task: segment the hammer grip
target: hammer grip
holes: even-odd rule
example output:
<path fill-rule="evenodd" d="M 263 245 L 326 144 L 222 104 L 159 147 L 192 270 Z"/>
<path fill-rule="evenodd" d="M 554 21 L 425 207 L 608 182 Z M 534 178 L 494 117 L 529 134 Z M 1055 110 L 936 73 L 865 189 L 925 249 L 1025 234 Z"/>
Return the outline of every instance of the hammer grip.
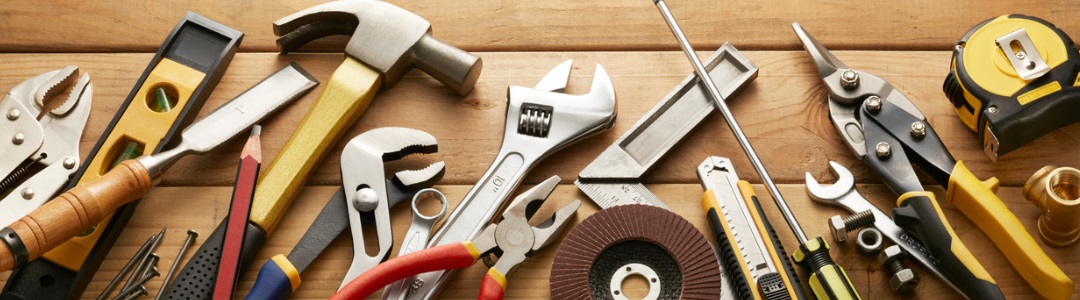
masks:
<path fill-rule="evenodd" d="M 468 94 L 473 88 L 479 77 L 483 64 L 480 58 L 460 49 L 442 42 L 429 35 L 424 35 L 413 48 L 413 61 L 417 68 L 421 69 L 440 82 L 456 91 L 463 96 Z"/>
<path fill-rule="evenodd" d="M 152 179 L 143 165 L 135 160 L 127 160 L 96 180 L 81 184 L 64 193 L 8 226 L 12 230 L 17 234 L 23 245 L 9 245 L 0 248 L 0 271 L 5 271 L 16 267 L 14 254 L 11 248 L 23 246 L 28 254 L 27 260 L 32 260 L 97 224 L 120 207 L 143 196 L 152 187 Z"/>

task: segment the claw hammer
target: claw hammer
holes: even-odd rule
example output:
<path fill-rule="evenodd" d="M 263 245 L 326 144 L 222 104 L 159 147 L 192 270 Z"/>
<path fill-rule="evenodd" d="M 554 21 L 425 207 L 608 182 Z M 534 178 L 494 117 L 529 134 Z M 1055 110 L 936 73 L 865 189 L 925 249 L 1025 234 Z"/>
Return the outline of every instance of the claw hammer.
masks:
<path fill-rule="evenodd" d="M 431 37 L 431 25 L 427 20 L 404 9 L 385 2 L 370 0 L 344 0 L 325 3 L 308 8 L 275 21 L 273 27 L 281 53 L 286 54 L 313 40 L 332 35 L 352 35 L 345 47 L 344 61 L 325 82 L 325 87 L 292 135 L 263 173 L 256 188 L 248 225 L 248 234 L 243 245 L 241 267 L 245 268 L 268 237 L 274 230 L 315 167 L 366 109 L 378 91 L 390 87 L 412 68 L 417 67 L 460 94 L 465 95 L 472 91 L 482 69 L 482 59 Z M 184 293 L 179 279 L 169 289 L 169 294 Z M 209 240 L 204 243 L 204 248 L 220 243 Z"/>

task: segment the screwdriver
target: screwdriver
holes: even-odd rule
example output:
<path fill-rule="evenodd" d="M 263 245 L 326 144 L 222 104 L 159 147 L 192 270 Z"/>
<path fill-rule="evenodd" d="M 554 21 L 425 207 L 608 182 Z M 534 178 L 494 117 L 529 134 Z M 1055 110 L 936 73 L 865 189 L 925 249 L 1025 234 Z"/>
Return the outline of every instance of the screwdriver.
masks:
<path fill-rule="evenodd" d="M 829 254 L 829 244 L 820 236 L 810 239 L 806 235 L 768 174 L 753 148 L 724 101 L 719 91 L 697 56 L 663 0 L 653 0 L 692 65 L 699 79 L 705 86 L 712 99 L 757 172 L 762 179 L 785 219 L 801 244 L 792 256 L 793 260 L 811 272 L 809 282 L 812 291 L 818 299 L 861 299 L 844 270 L 832 260 Z"/>

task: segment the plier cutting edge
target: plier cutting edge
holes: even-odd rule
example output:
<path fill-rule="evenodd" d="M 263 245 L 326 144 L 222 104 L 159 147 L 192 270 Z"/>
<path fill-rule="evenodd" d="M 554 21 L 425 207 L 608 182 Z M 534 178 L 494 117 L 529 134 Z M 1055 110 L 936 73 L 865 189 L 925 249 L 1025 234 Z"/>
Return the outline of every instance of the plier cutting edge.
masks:
<path fill-rule="evenodd" d="M 11 89 L 0 103 L 0 135 L 4 140 L 0 145 L 0 152 L 4 157 L 0 161 L 0 195 L 7 194 L 0 201 L 0 224 L 10 224 L 39 207 L 58 193 L 67 183 L 69 178 L 77 171 L 80 164 L 79 143 L 91 110 L 93 88 L 87 72 L 79 76 L 78 66 L 71 65 L 59 70 L 49 71 L 27 79 Z M 57 99 L 69 86 L 71 91 L 66 98 Z M 62 103 L 52 103 L 53 99 Z"/>
<path fill-rule="evenodd" d="M 503 213 L 501 221 L 489 225 L 475 238 L 470 241 L 448 244 L 400 256 L 380 264 L 357 277 L 334 295 L 331 299 L 360 299 L 387 285 L 410 276 L 431 271 L 463 268 L 471 266 L 476 260 L 483 260 L 490 268 L 482 281 L 478 299 L 502 299 L 507 285 L 506 276 L 519 264 L 553 242 L 554 238 L 565 229 L 581 204 L 580 200 L 574 200 L 562 207 L 546 220 L 535 227 L 528 224 L 529 220 L 542 205 L 560 181 L 559 176 L 553 176 L 515 198 Z M 498 257 L 497 261 L 492 264 L 491 255 Z"/>
<path fill-rule="evenodd" d="M 850 68 L 834 56 L 795 22 L 793 28 L 813 61 L 829 93 L 828 103 L 831 121 L 850 149 L 878 174 L 899 197 L 893 216 L 897 224 L 917 234 L 963 294 L 972 299 L 1000 299 L 1004 296 L 992 278 L 956 236 L 937 203 L 934 193 L 925 191 L 911 164 L 917 164 L 938 183 L 946 188 L 946 198 L 985 232 L 1030 285 L 1046 298 L 1067 299 L 1073 292 L 1073 283 L 1041 249 L 1015 216 L 995 194 L 999 183 L 995 177 L 981 182 L 960 162 L 953 158 L 925 117 L 911 101 L 888 82 L 871 74 Z"/>

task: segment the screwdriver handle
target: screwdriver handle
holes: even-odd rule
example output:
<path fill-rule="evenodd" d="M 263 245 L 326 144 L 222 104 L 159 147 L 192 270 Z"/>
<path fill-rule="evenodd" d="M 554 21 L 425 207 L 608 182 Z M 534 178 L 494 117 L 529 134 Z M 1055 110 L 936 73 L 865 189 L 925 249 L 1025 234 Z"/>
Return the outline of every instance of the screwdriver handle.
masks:
<path fill-rule="evenodd" d="M 861 299 L 844 270 L 831 259 L 829 252 L 829 244 L 820 236 L 803 243 L 792 255 L 795 262 L 807 270 L 810 274 L 809 283 L 811 290 L 817 299 Z"/>
<path fill-rule="evenodd" d="M 958 161 L 951 174 L 946 198 L 952 203 L 981 229 L 1004 254 L 1007 259 L 1027 282 L 1042 296 L 1051 299 L 1067 299 L 1073 296 L 1075 286 L 1072 280 L 1052 261 L 1028 232 L 1016 216 L 1009 210 L 995 193 L 998 183 L 997 178 L 991 178 L 985 182 L 978 179 L 964 166 L 963 162 Z"/>
<path fill-rule="evenodd" d="M 751 215 L 760 231 L 768 236 L 764 240 L 774 264 L 780 266 L 775 276 L 763 276 L 758 278 L 758 288 L 764 295 L 763 299 L 796 299 L 803 300 L 807 298 L 801 286 L 801 282 L 775 230 L 767 218 L 756 194 L 748 181 L 740 180 L 738 184 L 739 189 L 749 207 L 755 208 L 750 211 Z M 775 284 L 777 280 L 782 281 L 783 287 Z M 766 284 L 766 281 L 772 281 L 774 284 Z M 773 288 L 769 287 L 781 287 L 784 289 Z"/>
<path fill-rule="evenodd" d="M 8 236 L 3 237 L 8 247 L 0 247 L 0 272 L 21 266 L 97 224 L 120 207 L 145 195 L 152 186 L 152 178 L 143 165 L 135 159 L 123 162 L 98 179 L 78 185 L 4 228 Z"/>
<path fill-rule="evenodd" d="M 948 221 L 944 216 L 933 194 L 925 191 L 904 193 L 897 201 L 898 208 L 893 210 L 893 217 L 898 226 L 915 232 L 924 243 L 929 251 L 939 263 L 946 277 L 969 299 L 1004 299 L 1004 295 L 992 277 L 974 257 L 968 249 L 956 235 Z"/>

